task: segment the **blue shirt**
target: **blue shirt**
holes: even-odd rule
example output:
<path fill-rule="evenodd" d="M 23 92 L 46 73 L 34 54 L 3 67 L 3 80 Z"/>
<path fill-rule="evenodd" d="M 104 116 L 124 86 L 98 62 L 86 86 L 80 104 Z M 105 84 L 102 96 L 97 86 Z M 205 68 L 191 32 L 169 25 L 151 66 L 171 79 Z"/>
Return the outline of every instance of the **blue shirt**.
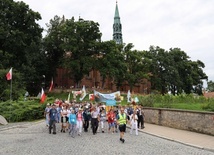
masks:
<path fill-rule="evenodd" d="M 53 108 L 51 110 L 50 108 L 49 114 L 50 120 L 57 120 L 57 110 Z"/>
<path fill-rule="evenodd" d="M 68 120 L 70 124 L 76 124 L 77 120 L 76 118 L 76 114 L 70 114 L 69 116 L 69 120 Z"/>

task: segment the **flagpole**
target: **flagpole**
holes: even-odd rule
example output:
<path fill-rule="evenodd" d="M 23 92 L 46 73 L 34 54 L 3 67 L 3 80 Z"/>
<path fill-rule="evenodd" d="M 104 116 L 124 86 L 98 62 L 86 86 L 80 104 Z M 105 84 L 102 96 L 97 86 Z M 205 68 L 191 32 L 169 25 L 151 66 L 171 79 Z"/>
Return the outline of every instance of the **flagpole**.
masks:
<path fill-rule="evenodd" d="M 11 78 L 11 82 L 10 86 L 11 84 L 10 89 L 10 101 L 12 101 L 12 80 Z"/>
<path fill-rule="evenodd" d="M 11 114 L 9 118 L 9 123 L 11 121 L 12 113 L 12 79 L 11 77 L 10 84 L 10 114 Z"/>

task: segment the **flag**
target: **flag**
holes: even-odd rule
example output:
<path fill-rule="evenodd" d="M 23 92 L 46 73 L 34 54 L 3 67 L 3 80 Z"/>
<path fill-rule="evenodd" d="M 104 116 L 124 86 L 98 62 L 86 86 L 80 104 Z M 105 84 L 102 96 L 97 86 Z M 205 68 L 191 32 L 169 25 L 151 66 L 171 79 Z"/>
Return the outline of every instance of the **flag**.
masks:
<path fill-rule="evenodd" d="M 53 77 L 50 85 L 49 92 L 52 91 L 53 85 Z"/>
<path fill-rule="evenodd" d="M 67 101 L 70 102 L 70 94 L 69 92 Z"/>
<path fill-rule="evenodd" d="M 86 95 L 85 85 L 83 85 L 82 92 L 80 97 L 80 101 L 82 101 L 85 97 L 87 94 Z"/>
<path fill-rule="evenodd" d="M 11 80 L 12 78 L 12 67 L 6 75 L 7 80 Z"/>
<path fill-rule="evenodd" d="M 43 87 L 42 89 L 40 101 L 40 103 L 43 103 L 45 101 L 46 97 L 45 93 L 44 92 Z"/>
<path fill-rule="evenodd" d="M 128 90 L 127 97 L 127 102 L 131 102 L 131 95 L 130 90 Z"/>
<path fill-rule="evenodd" d="M 94 94 L 89 94 L 89 100 L 93 101 L 95 98 Z"/>
<path fill-rule="evenodd" d="M 134 102 L 137 102 L 135 103 L 139 102 L 139 101 L 138 97 L 135 97 Z"/>

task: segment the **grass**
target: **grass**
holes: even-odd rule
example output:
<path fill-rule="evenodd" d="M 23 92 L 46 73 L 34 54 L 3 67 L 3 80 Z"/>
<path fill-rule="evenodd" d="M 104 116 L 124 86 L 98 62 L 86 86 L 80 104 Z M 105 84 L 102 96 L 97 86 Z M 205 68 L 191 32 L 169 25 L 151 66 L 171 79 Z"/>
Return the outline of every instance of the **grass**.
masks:
<path fill-rule="evenodd" d="M 154 107 L 161 108 L 168 108 L 177 109 L 192 110 L 201 111 L 205 111 L 207 110 L 203 109 L 203 104 L 201 103 L 174 103 L 169 105 L 171 106 L 168 106 L 168 107 L 162 104 L 163 103 L 159 104 L 161 103 L 158 103 L 154 104 Z"/>

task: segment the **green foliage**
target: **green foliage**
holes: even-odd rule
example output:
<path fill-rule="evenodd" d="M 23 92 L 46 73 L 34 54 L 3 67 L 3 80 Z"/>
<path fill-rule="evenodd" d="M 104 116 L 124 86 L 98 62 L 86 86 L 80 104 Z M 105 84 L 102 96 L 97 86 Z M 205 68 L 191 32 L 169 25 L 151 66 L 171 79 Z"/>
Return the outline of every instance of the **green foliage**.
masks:
<path fill-rule="evenodd" d="M 12 100 L 18 100 L 19 97 L 24 95 L 25 91 L 25 89 L 23 81 L 21 74 L 16 72 L 17 71 L 13 69 L 12 78 L 16 80 L 13 80 L 12 83 Z M 11 81 L 7 81 L 6 79 L 6 75 L 9 70 L 10 69 L 5 70 L 1 70 L 0 68 L 0 84 L 1 82 L 0 89 L 0 100 L 3 101 L 10 100 L 11 86 Z"/>
<path fill-rule="evenodd" d="M 168 95 L 160 95 L 156 94 L 158 95 L 149 95 L 143 96 L 139 95 L 138 97 L 140 102 L 138 103 L 146 107 L 154 107 L 165 108 L 184 109 L 189 110 L 206 111 L 214 111 L 214 99 L 206 99 L 205 97 L 196 95 L 194 94 L 183 94 L 174 96 L 172 95 L 166 94 Z"/>
<path fill-rule="evenodd" d="M 202 94 L 202 87 L 203 83 L 202 80 L 207 78 L 206 74 L 202 71 L 205 66 L 202 61 L 193 61 L 189 60 L 189 57 L 185 52 L 178 48 L 172 48 L 171 47 L 169 51 L 165 51 L 163 48 L 151 46 L 149 51 L 146 52 L 146 57 L 151 59 L 150 71 L 152 75 L 151 78 L 152 89 L 160 91 L 162 95 L 166 94 L 170 91 L 173 95 L 180 94 L 184 92 L 187 94 L 196 93 L 200 95 Z"/>
<path fill-rule="evenodd" d="M 214 112 L 214 99 L 212 98 L 208 98 L 210 99 L 206 99 L 208 100 L 202 105 L 202 109 L 207 111 L 211 111 Z"/>
<path fill-rule="evenodd" d="M 214 92 L 214 83 L 211 79 L 211 81 L 208 81 L 207 84 L 208 85 L 207 90 L 210 92 Z"/>
<path fill-rule="evenodd" d="M 12 122 L 29 121 L 31 121 L 43 118 L 44 116 L 44 111 L 46 104 L 40 104 L 38 100 L 34 100 L 30 101 L 26 101 L 12 102 L 10 103 L 9 101 L 5 102 L 1 102 L 0 105 L 0 114 L 5 117 L 7 121 Z"/>

